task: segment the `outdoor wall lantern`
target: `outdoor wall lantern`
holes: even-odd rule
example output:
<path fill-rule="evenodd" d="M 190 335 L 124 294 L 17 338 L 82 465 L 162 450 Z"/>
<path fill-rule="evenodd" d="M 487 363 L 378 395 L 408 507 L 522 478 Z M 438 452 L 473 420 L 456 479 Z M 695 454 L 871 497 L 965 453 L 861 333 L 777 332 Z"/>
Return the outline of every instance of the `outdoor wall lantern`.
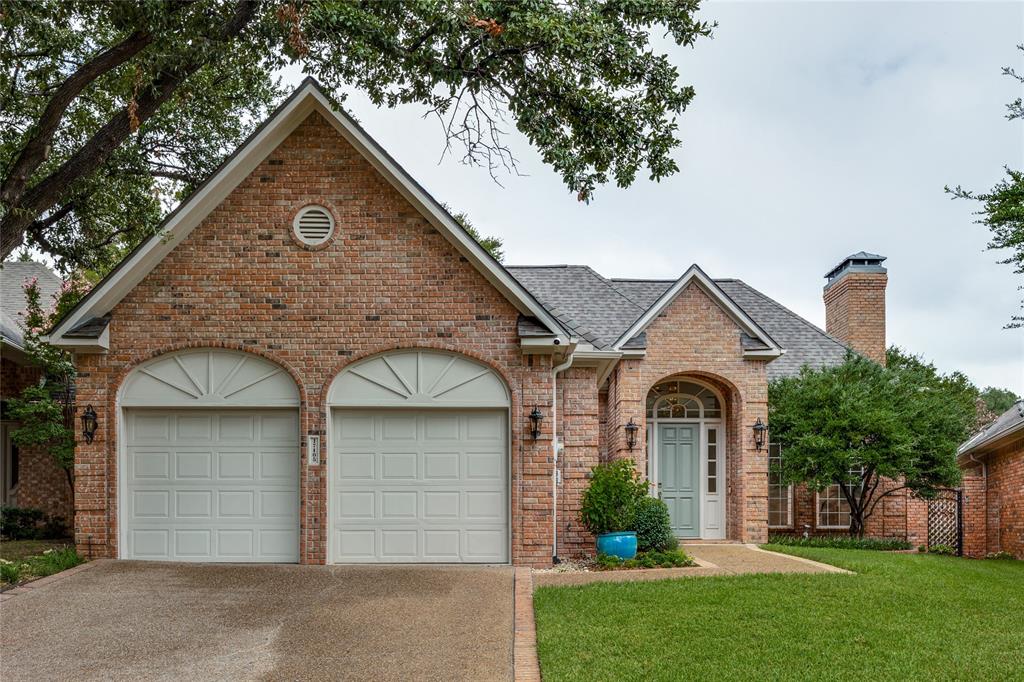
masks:
<path fill-rule="evenodd" d="M 629 450 L 631 451 L 635 448 L 637 440 L 637 435 L 640 427 L 634 420 L 632 416 L 628 422 L 624 427 L 626 434 L 626 443 Z"/>
<path fill-rule="evenodd" d="M 531 422 L 531 434 L 533 440 L 537 440 L 540 434 L 540 426 L 543 416 L 539 408 L 535 406 L 529 415 L 529 418 Z"/>
<path fill-rule="evenodd" d="M 92 443 L 98 424 L 97 414 L 91 404 L 86 407 L 81 417 L 83 435 L 87 443 Z"/>
<path fill-rule="evenodd" d="M 768 428 L 762 421 L 759 416 L 752 427 L 754 435 L 754 441 L 757 451 L 761 451 L 764 447 Z"/>

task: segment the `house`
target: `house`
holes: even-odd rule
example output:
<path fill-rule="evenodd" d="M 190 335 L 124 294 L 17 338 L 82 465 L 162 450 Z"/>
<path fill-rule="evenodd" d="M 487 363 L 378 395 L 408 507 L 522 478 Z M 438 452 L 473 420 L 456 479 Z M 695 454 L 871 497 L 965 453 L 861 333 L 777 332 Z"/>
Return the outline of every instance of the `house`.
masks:
<path fill-rule="evenodd" d="M 1005 552 L 1024 560 L 1024 400 L 1017 403 L 965 443 L 958 449 L 958 462 L 963 473 L 963 520 L 964 554 L 973 557 L 983 557 L 991 553 Z"/>
<path fill-rule="evenodd" d="M 19 395 L 24 388 L 39 381 L 40 370 L 30 364 L 25 352 L 22 325 L 26 302 L 24 287 L 26 281 L 36 280 L 44 304 L 50 304 L 54 295 L 61 288 L 61 279 L 43 264 L 32 262 L 4 262 L 0 268 L 0 445 L 2 452 L 0 463 L 0 505 L 5 506 L 40 509 L 50 516 L 63 518 L 70 527 L 72 521 L 71 490 L 65 473 L 45 449 L 33 447 L 19 448 L 12 441 L 12 433 L 18 424 L 9 418 L 8 399 Z"/>
<path fill-rule="evenodd" d="M 762 542 L 775 524 L 794 525 L 792 490 L 768 483 L 768 448 L 756 445 L 752 425 L 767 418 L 767 381 L 809 364 L 840 362 L 850 346 L 876 357 L 884 350 L 884 257 L 861 253 L 845 259 L 830 272 L 825 295 L 831 336 L 739 280 L 713 278 L 693 264 L 674 281 L 615 280 L 582 266 L 502 267 L 453 220 L 452 216 L 308 79 L 213 175 L 51 330 L 50 341 L 76 353 L 78 406 L 97 412 L 96 433 L 78 442 L 76 469 L 76 536 L 96 553 L 122 558 L 196 561 L 367 562 L 504 562 L 540 566 L 593 548 L 593 539 L 578 522 L 579 501 L 591 468 L 603 459 L 632 457 L 670 507 L 679 537 Z M 826 499 L 827 519 L 839 523 L 841 510 Z"/>

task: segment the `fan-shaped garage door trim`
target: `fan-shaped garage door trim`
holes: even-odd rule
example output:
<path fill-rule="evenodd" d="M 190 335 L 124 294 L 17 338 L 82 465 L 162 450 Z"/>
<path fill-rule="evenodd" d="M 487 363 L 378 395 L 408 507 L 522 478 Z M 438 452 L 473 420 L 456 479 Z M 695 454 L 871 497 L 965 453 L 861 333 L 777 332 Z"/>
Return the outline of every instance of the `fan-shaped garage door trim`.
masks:
<path fill-rule="evenodd" d="M 297 407 L 300 403 L 299 391 L 290 375 L 278 365 L 254 354 L 218 349 L 191 349 L 162 355 L 140 365 L 131 372 L 123 384 L 120 400 L 121 407 L 197 407 L 212 406 L 235 407 Z"/>
<path fill-rule="evenodd" d="M 347 366 L 334 380 L 328 394 L 328 404 L 332 407 L 457 407 L 492 408 L 509 407 L 509 392 L 503 379 L 491 368 L 466 356 L 442 351 L 424 350 L 398 350 L 370 357 Z"/>

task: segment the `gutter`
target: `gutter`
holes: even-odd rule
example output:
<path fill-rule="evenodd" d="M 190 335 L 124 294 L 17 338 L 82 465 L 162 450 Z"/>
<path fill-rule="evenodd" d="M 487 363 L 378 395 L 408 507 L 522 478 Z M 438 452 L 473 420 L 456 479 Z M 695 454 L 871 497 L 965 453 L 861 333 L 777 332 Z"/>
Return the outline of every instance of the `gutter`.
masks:
<path fill-rule="evenodd" d="M 557 564 L 561 562 L 557 554 L 558 544 L 558 509 L 557 504 L 558 498 L 557 491 L 560 480 L 559 471 L 559 456 L 562 448 L 562 444 L 558 437 L 557 404 L 557 375 L 567 369 L 573 364 L 575 344 L 569 347 L 566 361 L 552 368 L 552 442 L 553 460 L 552 483 L 552 564 Z"/>

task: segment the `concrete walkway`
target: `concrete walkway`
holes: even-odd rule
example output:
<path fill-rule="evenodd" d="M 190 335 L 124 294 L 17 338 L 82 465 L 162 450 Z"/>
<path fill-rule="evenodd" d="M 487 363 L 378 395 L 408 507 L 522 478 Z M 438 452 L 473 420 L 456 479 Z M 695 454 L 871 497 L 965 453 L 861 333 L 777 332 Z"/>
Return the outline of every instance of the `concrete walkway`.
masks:
<path fill-rule="evenodd" d="M 718 569 L 717 575 L 725 574 L 770 573 L 849 573 L 849 571 L 837 567 L 803 558 L 763 550 L 755 545 L 747 544 L 714 544 L 684 543 L 680 547 L 703 566 Z"/>
<path fill-rule="evenodd" d="M 512 680 L 513 574 L 512 567 L 325 567 L 282 565 L 210 565 L 116 561 L 104 563 L 66 579 L 33 589 L 0 604 L 0 678 L 6 682 L 46 679 L 189 680 L 237 679 Z"/>
<path fill-rule="evenodd" d="M 699 564 L 693 567 L 677 568 L 579 572 L 581 573 L 535 572 L 532 583 L 536 586 L 557 586 L 580 585 L 602 582 L 622 582 L 649 581 L 680 578 L 732 575 L 755 573 L 851 573 L 844 569 L 802 558 L 762 550 L 755 545 L 718 543 L 714 544 L 693 543 L 679 546 Z"/>

